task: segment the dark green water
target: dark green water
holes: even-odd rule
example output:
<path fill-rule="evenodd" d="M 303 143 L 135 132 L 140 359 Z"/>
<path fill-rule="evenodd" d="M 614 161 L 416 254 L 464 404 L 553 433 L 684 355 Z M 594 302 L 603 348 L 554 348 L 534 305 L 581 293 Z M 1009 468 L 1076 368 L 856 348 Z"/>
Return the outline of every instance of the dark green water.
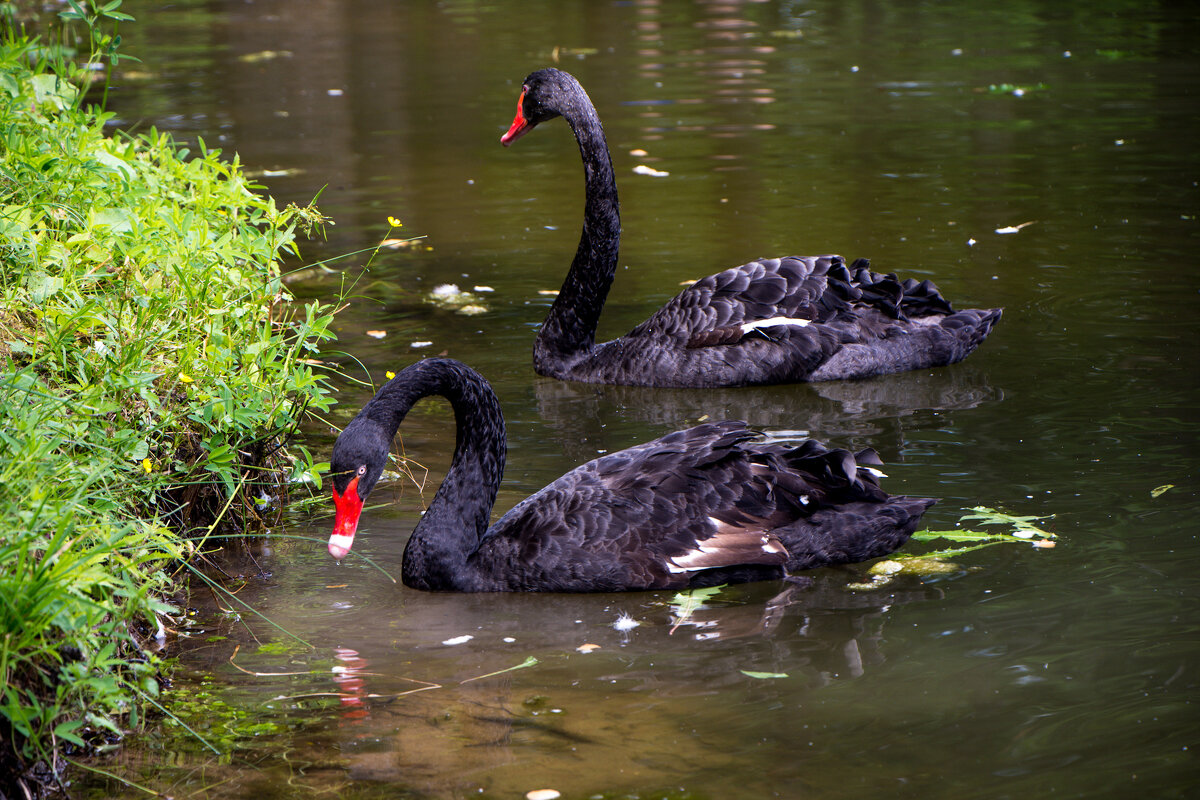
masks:
<path fill-rule="evenodd" d="M 837 446 L 877 448 L 887 463 L 888 491 L 941 498 L 926 522 L 945 529 L 976 504 L 1052 518 L 1056 549 L 999 546 L 961 557 L 962 571 L 934 580 L 903 579 L 878 593 L 850 592 L 846 572 L 822 572 L 806 593 L 770 583 L 727 590 L 687 625 L 672 629 L 668 594 L 579 597 L 426 595 L 395 584 L 361 559 L 333 564 L 320 541 L 281 540 L 233 567 L 252 578 L 239 597 L 313 646 L 307 649 L 248 612 L 210 622 L 168 697 L 176 711 L 223 752 L 217 756 L 173 727 L 152 728 L 99 767 L 173 797 L 518 797 L 542 787 L 573 797 L 1188 797 L 1199 775 L 1200 602 L 1197 477 L 1200 407 L 1197 107 L 1200 37 L 1197 12 L 1184 5 L 1123 2 L 999 2 L 983 6 L 906 2 L 327 3 L 127 3 L 126 49 L 144 60 L 111 96 L 122 127 L 157 125 L 239 154 L 249 168 L 291 172 L 261 179 L 280 201 L 319 202 L 338 224 L 304 252 L 310 262 L 372 247 L 397 216 L 421 246 L 338 260 L 336 274 L 292 285 L 299 297 L 334 299 L 342 279 L 358 278 L 333 359 L 374 380 L 425 355 L 445 353 L 473 365 L 495 384 L 509 421 L 510 456 L 499 512 L 582 461 L 680 428 L 706 415 L 805 433 Z M 621 335 L 676 292 L 680 283 L 759 256 L 827 252 L 870 257 L 876 269 L 932 278 L 958 306 L 1004 306 L 1004 320 L 975 356 L 951 368 L 855 383 L 699 392 L 586 387 L 537 379 L 529 362 L 534 331 L 573 254 L 583 207 L 579 153 L 564 124 L 547 124 L 508 150 L 500 147 L 524 75 L 555 60 L 559 65 L 578 75 L 601 111 L 620 181 L 625 240 L 601 336 Z M 422 500 L 398 481 L 377 493 L 357 549 L 393 575 Z M 454 436 L 448 407 L 430 401 L 404 422 L 404 450 L 429 470 L 426 499 L 447 467 Z M 490 286 L 484 315 L 462 316 L 421 299 L 444 282 Z M 119 782 L 79 778 L 80 797 L 135 796 Z M 324 539 L 330 517 L 292 519 L 285 533 Z M 345 422 L 369 393 L 347 384 L 335 422 Z M 536 666 L 460 684 L 532 657 Z M 621 613 L 643 623 L 625 634 L 611 626 Z M 642 163 L 669 175 L 634 175 Z M 788 674 L 757 680 L 741 670 Z"/>

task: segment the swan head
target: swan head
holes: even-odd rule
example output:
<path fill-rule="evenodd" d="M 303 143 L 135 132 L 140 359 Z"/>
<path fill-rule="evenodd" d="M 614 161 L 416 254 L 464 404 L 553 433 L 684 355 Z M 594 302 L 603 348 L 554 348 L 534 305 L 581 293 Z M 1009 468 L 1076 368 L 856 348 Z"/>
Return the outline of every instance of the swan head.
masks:
<path fill-rule="evenodd" d="M 391 441 L 380 426 L 369 419 L 360 416 L 351 421 L 339 436 L 334 446 L 330 468 L 335 517 L 334 528 L 328 543 L 329 552 L 336 559 L 344 558 L 351 549 L 365 500 L 382 474 Z"/>
<path fill-rule="evenodd" d="M 525 79 L 518 101 L 516 114 L 510 128 L 501 138 L 501 143 L 507 147 L 541 123 L 563 114 L 573 97 L 582 90 L 575 78 L 568 73 L 551 67 L 533 72 Z"/>

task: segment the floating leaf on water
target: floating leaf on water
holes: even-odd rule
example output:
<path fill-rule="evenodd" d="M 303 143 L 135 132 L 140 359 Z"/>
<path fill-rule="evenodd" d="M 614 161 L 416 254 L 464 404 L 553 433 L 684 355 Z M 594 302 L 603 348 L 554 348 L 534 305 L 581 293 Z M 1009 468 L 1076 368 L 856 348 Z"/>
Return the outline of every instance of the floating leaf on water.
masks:
<path fill-rule="evenodd" d="M 367 330 L 365 332 L 367 336 L 378 339 L 384 339 L 387 335 L 387 331 L 383 330 Z"/>
<path fill-rule="evenodd" d="M 559 294 L 559 290 L 545 289 L 541 289 L 537 291 L 537 295 L 546 296 L 556 296 Z"/>
<path fill-rule="evenodd" d="M 473 291 L 481 293 L 489 293 L 495 291 L 493 287 L 485 285 L 477 285 L 473 287 Z"/>
<path fill-rule="evenodd" d="M 1164 484 L 1153 489 L 1150 494 L 1152 498 L 1157 498 L 1174 487 L 1174 484 Z"/>
<path fill-rule="evenodd" d="M 706 607 L 704 603 L 718 593 L 724 588 L 724 584 L 718 586 L 699 588 L 676 593 L 670 602 L 672 612 L 674 616 L 674 623 L 669 633 L 673 633 L 678 626 L 688 620 L 696 611 Z"/>
<path fill-rule="evenodd" d="M 1056 547 L 1056 541 L 1045 539 L 1040 539 L 1032 542 L 1032 546 L 1038 548 L 1048 549 Z"/>
<path fill-rule="evenodd" d="M 252 53 L 244 54 L 237 57 L 237 60 L 244 63 L 256 63 L 274 60 L 280 58 L 289 58 L 293 56 L 293 52 L 286 50 L 265 50 Z"/>
<path fill-rule="evenodd" d="M 630 155 L 636 157 L 644 157 L 648 155 L 647 151 L 639 148 L 635 148 L 629 152 Z"/>
<path fill-rule="evenodd" d="M 1022 516 L 1012 515 L 984 506 L 977 506 L 970 509 L 974 514 L 963 515 L 960 520 L 977 520 L 984 524 L 1011 525 L 1020 530 L 1030 530 L 1039 535 L 1049 538 L 1057 538 L 1052 534 L 1044 531 L 1031 523 L 1036 520 L 1053 518 L 1053 515 L 1038 516 L 1034 515 Z"/>
<path fill-rule="evenodd" d="M 420 341 L 415 341 L 410 344 L 410 348 L 422 348 L 431 346 L 434 343 L 431 341 L 424 340 Z"/>
<path fill-rule="evenodd" d="M 556 800 L 562 796 L 559 791 L 551 789 L 538 789 L 527 792 L 525 796 L 527 800 Z"/>
<path fill-rule="evenodd" d="M 586 643 L 577 647 L 576 649 L 578 652 L 586 654 L 594 651 L 595 650 L 600 649 L 601 646 L 596 644 L 590 643 Z"/>
<path fill-rule="evenodd" d="M 788 673 L 776 672 L 767 672 L 744 670 L 740 670 L 741 673 L 755 679 L 772 679 L 785 678 L 789 677 Z"/>
<path fill-rule="evenodd" d="M 551 54 L 551 58 L 557 64 L 561 58 L 570 57 L 578 58 L 582 59 L 586 56 L 595 55 L 598 51 L 597 49 L 584 47 L 574 48 L 555 46 Z"/>
<path fill-rule="evenodd" d="M 945 539 L 956 542 L 973 543 L 984 541 L 996 540 L 1008 538 L 1008 534 L 998 534 L 962 529 L 952 530 L 925 530 L 916 532 L 910 537 L 915 541 L 931 541 L 937 539 Z"/>

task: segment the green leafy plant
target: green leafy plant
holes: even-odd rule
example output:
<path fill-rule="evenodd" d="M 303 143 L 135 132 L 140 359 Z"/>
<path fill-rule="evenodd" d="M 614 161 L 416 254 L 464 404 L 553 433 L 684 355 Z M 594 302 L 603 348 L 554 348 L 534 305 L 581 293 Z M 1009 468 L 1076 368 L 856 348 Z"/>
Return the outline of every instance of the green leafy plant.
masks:
<path fill-rule="evenodd" d="M 67 37 L 50 46 L 13 35 L 0 41 L 0 530 L 0 792 L 23 765 L 39 760 L 56 769 L 61 748 L 100 741 L 139 724 L 142 703 L 156 704 L 158 663 L 145 647 L 175 612 L 165 599 L 173 585 L 166 567 L 189 559 L 197 548 L 180 533 L 248 529 L 282 506 L 290 487 L 301 481 L 319 487 L 322 465 L 291 439 L 305 415 L 333 404 L 320 365 L 320 348 L 331 338 L 332 308 L 319 304 L 297 305 L 284 285 L 280 261 L 295 250 L 295 239 L 325 222 L 315 208 L 279 207 L 244 176 L 238 163 L 201 144 L 193 154 L 159 133 L 111 138 L 104 135 L 105 113 L 81 110 L 80 74 L 67 66 Z M 117 62 L 119 3 L 69 0 L 63 22 L 84 25 L 91 59 Z"/>
<path fill-rule="evenodd" d="M 984 525 L 1008 526 L 1012 530 L 997 532 L 985 532 L 959 528 L 944 530 L 926 530 L 915 532 L 910 541 L 921 543 L 943 540 L 957 545 L 919 554 L 899 554 L 872 564 L 867 571 L 867 580 L 848 584 L 849 588 L 856 590 L 871 590 L 883 587 L 900 575 L 929 576 L 961 572 L 965 569 L 951 560 L 967 553 L 999 544 L 1025 543 L 1042 548 L 1053 548 L 1057 537 L 1033 522 L 1051 517 L 1041 516 L 1017 516 L 985 506 L 976 506 L 960 518 L 960 522 L 972 521 Z"/>

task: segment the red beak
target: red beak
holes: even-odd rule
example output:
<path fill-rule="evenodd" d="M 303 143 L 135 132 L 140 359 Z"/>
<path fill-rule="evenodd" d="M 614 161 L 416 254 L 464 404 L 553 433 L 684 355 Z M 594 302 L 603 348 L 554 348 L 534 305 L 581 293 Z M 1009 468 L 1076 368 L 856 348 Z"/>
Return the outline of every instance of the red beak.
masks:
<path fill-rule="evenodd" d="M 335 518 L 334 529 L 329 539 L 328 550 L 333 557 L 340 560 L 348 554 L 351 548 L 361 513 L 363 504 L 357 493 L 357 485 L 359 477 L 355 476 L 343 494 L 339 494 L 335 486 L 332 491 L 335 508 Z"/>
<path fill-rule="evenodd" d="M 528 122 L 523 113 L 523 102 L 525 94 L 524 89 L 518 99 L 516 115 L 508 131 L 502 137 L 500 141 L 505 147 L 509 146 L 515 141 L 534 127 Z"/>

